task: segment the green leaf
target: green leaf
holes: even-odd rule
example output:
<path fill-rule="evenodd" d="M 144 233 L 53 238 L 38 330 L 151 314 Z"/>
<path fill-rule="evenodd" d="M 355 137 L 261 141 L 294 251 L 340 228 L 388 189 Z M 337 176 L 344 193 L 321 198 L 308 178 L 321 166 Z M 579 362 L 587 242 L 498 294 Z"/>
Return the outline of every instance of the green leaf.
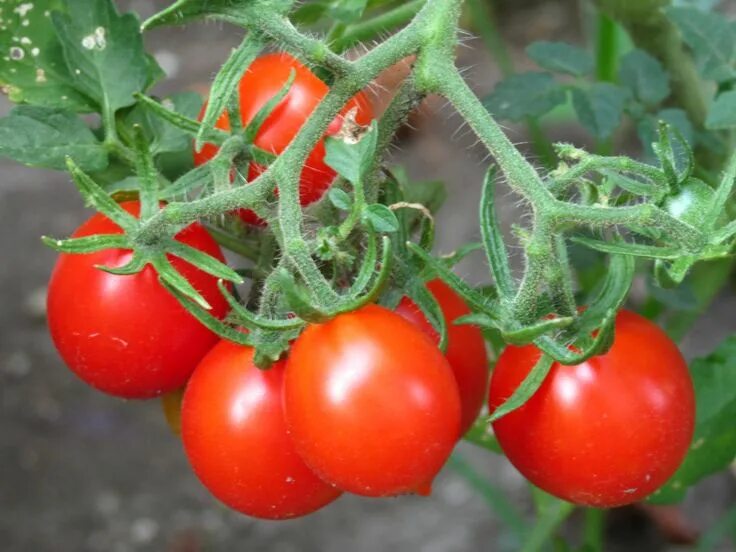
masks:
<path fill-rule="evenodd" d="M 0 50 L 3 54 L 3 60 L 0 64 L 0 85 L 12 102 L 67 109 L 78 112 L 88 112 L 95 111 L 94 102 L 75 87 L 74 80 L 67 67 L 60 44 L 51 21 L 51 12 L 63 9 L 62 0 L 39 0 L 31 2 L 15 0 L 1 5 L 4 9 L 0 29 Z"/>
<path fill-rule="evenodd" d="M 495 409 L 491 415 L 490 422 L 496 421 L 511 412 L 524 405 L 534 394 L 540 387 L 549 373 L 554 363 L 554 359 L 546 355 L 541 355 L 538 361 L 530 371 L 519 386 L 506 401 Z"/>
<path fill-rule="evenodd" d="M 336 187 L 332 187 L 328 193 L 328 197 L 331 203 L 337 208 L 341 210 L 346 211 L 350 210 L 352 204 L 352 200 L 348 193 L 341 189 Z"/>
<path fill-rule="evenodd" d="M 626 90 L 613 84 L 601 82 L 595 83 L 588 89 L 574 89 L 572 95 L 574 108 L 582 125 L 594 136 L 599 139 L 606 139 L 618 128 L 622 119 L 624 105 L 627 98 Z"/>
<path fill-rule="evenodd" d="M 532 60 L 534 60 L 541 68 L 554 72 L 565 73 L 576 76 L 582 76 L 592 72 L 594 65 L 592 57 L 586 50 L 563 42 L 538 41 L 533 43 L 527 47 L 526 52 Z"/>
<path fill-rule="evenodd" d="M 375 231 L 389 233 L 398 231 L 399 227 L 399 223 L 394 212 L 384 205 L 380 204 L 372 204 L 365 207 L 362 214 L 363 220 L 372 227 Z"/>
<path fill-rule="evenodd" d="M 114 112 L 135 102 L 133 93 L 145 91 L 161 71 L 145 52 L 138 18 L 132 14 L 119 15 L 110 0 L 97 0 L 93 2 L 83 2 L 72 0 L 65 0 L 65 13 L 53 12 L 51 16 L 64 53 L 64 57 L 75 88 L 94 99 L 104 112 Z"/>
<path fill-rule="evenodd" d="M 697 407 L 696 412 L 695 431 L 691 447 L 683 463 L 673 477 L 649 499 L 654 503 L 669 503 L 676 502 L 684 498 L 686 489 L 707 476 L 727 467 L 736 457 L 736 376 L 736 335 L 732 335 L 709 356 L 692 361 L 690 371 L 694 383 Z"/>
<path fill-rule="evenodd" d="M 515 121 L 521 121 L 528 117 L 540 117 L 566 101 L 566 94 L 564 88 L 556 82 L 552 74 L 541 72 L 528 72 L 514 75 L 498 83 L 493 92 L 483 100 L 484 105 L 497 118 Z"/>
<path fill-rule="evenodd" d="M 331 15 L 340 22 L 347 24 L 354 22 L 360 19 L 367 6 L 367 0 L 336 0 L 333 7 L 330 10 Z"/>
<path fill-rule="evenodd" d="M 340 175 L 353 184 L 365 182 L 368 173 L 372 167 L 376 152 L 378 134 L 375 120 L 357 142 L 351 139 L 334 138 L 328 137 L 325 141 L 326 148 L 325 163 L 332 168 Z"/>
<path fill-rule="evenodd" d="M 0 120 L 0 154 L 30 166 L 61 170 L 66 169 L 66 158 L 71 157 L 80 168 L 91 172 L 105 169 L 108 164 L 107 151 L 81 119 L 74 113 L 56 108 L 28 106 L 18 106 L 6 117 Z"/>
<path fill-rule="evenodd" d="M 161 117 L 151 109 L 147 103 L 140 102 L 125 116 L 125 121 L 128 126 L 139 124 L 143 128 L 145 135 L 149 141 L 151 150 L 154 155 L 184 151 L 191 151 L 192 145 L 191 133 L 181 129 Z M 162 105 L 170 111 L 188 119 L 194 119 L 198 116 L 203 103 L 200 95 L 193 92 L 182 92 L 171 96 L 162 101 Z"/>
<path fill-rule="evenodd" d="M 736 124 L 736 91 L 731 90 L 719 94 L 715 101 L 710 106 L 705 124 L 706 128 L 713 130 L 720 130 L 733 128 Z"/>
<path fill-rule="evenodd" d="M 706 79 L 722 82 L 735 78 L 736 74 L 734 67 L 736 60 L 736 31 L 728 19 L 721 14 L 705 12 L 695 8 L 683 7 L 671 7 L 666 10 L 667 14 L 680 30 L 685 41 L 693 51 L 699 70 Z"/>
<path fill-rule="evenodd" d="M 668 97 L 670 93 L 669 76 L 658 60 L 643 50 L 635 49 L 622 58 L 619 70 L 619 79 L 622 84 L 628 87 L 636 98 L 646 105 L 656 105 Z"/>
<path fill-rule="evenodd" d="M 45 236 L 41 237 L 44 244 L 59 252 L 79 254 L 90 253 L 113 248 L 129 248 L 130 244 L 127 236 L 123 234 L 98 234 L 94 235 L 64 240 L 59 240 Z"/>

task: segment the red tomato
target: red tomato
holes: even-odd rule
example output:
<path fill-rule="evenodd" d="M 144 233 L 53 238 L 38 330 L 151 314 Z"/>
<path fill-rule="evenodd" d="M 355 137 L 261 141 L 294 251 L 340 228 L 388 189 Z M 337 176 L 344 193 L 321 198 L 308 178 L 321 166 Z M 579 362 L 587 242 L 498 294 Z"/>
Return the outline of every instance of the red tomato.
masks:
<path fill-rule="evenodd" d="M 260 128 L 254 142 L 259 148 L 278 154 L 282 153 L 329 90 L 328 86 L 297 60 L 287 53 L 272 53 L 256 59 L 247 70 L 240 83 L 240 108 L 243 123 L 245 127 L 266 103 L 279 93 L 288 80 L 291 70 L 295 70 L 295 78 L 289 92 Z M 307 205 L 321 198 L 336 176 L 335 172 L 324 163 L 325 149 L 324 141 L 320 140 L 308 157 L 301 175 L 300 188 L 301 204 Z M 340 115 L 330 125 L 326 135 L 333 135 L 341 129 L 344 115 L 357 107 L 356 120 L 360 125 L 368 125 L 374 116 L 370 103 L 364 93 L 358 93 L 346 106 Z M 214 157 L 219 149 L 212 144 L 205 144 L 201 151 L 194 153 L 195 165 L 201 165 Z M 240 214 L 244 221 L 251 224 L 257 224 L 261 221 L 252 211 L 242 210 Z M 229 117 L 225 112 L 216 123 L 217 128 L 230 130 Z M 249 181 L 257 177 L 263 169 L 252 163 L 248 177 Z"/>
<path fill-rule="evenodd" d="M 47 301 L 48 323 L 54 343 L 69 368 L 88 384 L 106 393 L 125 398 L 150 398 L 176 389 L 184 384 L 199 361 L 219 338 L 203 326 L 181 306 L 175 298 L 160 284 L 155 270 L 149 265 L 138 274 L 126 276 L 113 275 L 97 269 L 96 265 L 120 267 L 131 261 L 132 251 L 122 249 L 109 249 L 91 254 L 61 254 L 50 279 Z M 229 307 L 218 289 L 216 278 L 175 257 L 168 256 L 174 267 L 201 293 L 211 306 L 213 315 L 223 318 Z M 194 223 L 177 234 L 178 240 L 223 261 L 222 251 L 203 226 Z M 72 237 L 123 233 L 117 225 L 102 214 L 96 214 L 78 228 Z M 120 204 L 127 211 L 137 216 L 141 207 L 136 200 Z"/>
<path fill-rule="evenodd" d="M 622 311 L 617 315 L 615 341 L 609 352 L 575 366 L 564 366 L 556 363 L 540 388 L 526 404 L 492 424 L 498 441 L 511 462 L 527 479 L 545 491 L 576 504 L 597 507 L 621 506 L 644 498 L 666 482 L 683 461 L 693 435 L 695 406 L 693 388 L 686 363 L 674 343 L 655 324 L 632 312 Z M 508 346 L 500 357 L 491 379 L 489 405 L 492 412 L 509 397 L 520 384 L 539 358 L 540 352 L 532 345 L 522 347 Z"/>
<path fill-rule="evenodd" d="M 297 454 L 287 433 L 282 406 L 284 363 L 280 361 L 267 370 L 260 370 L 253 364 L 253 349 L 223 340 L 205 357 L 195 371 L 186 389 L 182 409 L 182 437 L 188 458 L 200 480 L 216 497 L 229 506 L 250 516 L 267 519 L 286 519 L 305 515 L 317 510 L 338 498 L 341 492 L 318 479 Z"/>
<path fill-rule="evenodd" d="M 444 464 L 459 436 L 460 404 L 457 388 L 450 367 L 437 347 L 417 328 L 391 311 L 377 305 L 370 305 L 350 313 L 342 314 L 325 323 L 310 325 L 294 343 L 287 364 L 284 392 L 284 404 L 287 423 L 297 451 L 318 476 L 341 489 L 365 496 L 385 496 L 422 490 Z"/>
<path fill-rule="evenodd" d="M 426 285 L 438 302 L 444 315 L 448 332 L 448 341 L 445 355 L 454 373 L 460 395 L 462 411 L 461 434 L 465 433 L 472 425 L 481 410 L 486 393 L 488 382 L 489 363 L 483 335 L 477 327 L 468 325 L 454 325 L 453 323 L 457 318 L 472 313 L 464 301 L 449 286 L 439 279 L 435 279 Z M 437 344 L 439 343 L 439 335 L 417 305 L 409 297 L 404 297 L 396 308 L 396 312 L 419 328 Z"/>

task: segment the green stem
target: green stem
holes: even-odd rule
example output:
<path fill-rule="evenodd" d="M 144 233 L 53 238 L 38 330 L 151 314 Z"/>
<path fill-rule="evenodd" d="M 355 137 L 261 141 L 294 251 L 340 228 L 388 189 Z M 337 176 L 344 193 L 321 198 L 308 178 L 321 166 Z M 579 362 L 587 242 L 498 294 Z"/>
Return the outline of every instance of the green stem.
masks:
<path fill-rule="evenodd" d="M 259 253 L 257 249 L 252 247 L 241 239 L 226 232 L 214 226 L 207 226 L 208 231 L 215 239 L 219 244 L 232 251 L 252 261 L 257 261 L 259 257 Z"/>
<path fill-rule="evenodd" d="M 589 552 L 602 552 L 604 540 L 605 514 L 604 510 L 592 508 L 587 508 L 585 511 L 584 540 L 584 545 Z"/>
<path fill-rule="evenodd" d="M 615 22 L 604 13 L 599 13 L 597 21 L 596 44 L 596 77 L 598 81 L 614 82 L 616 79 L 618 56 L 618 33 Z"/>
<path fill-rule="evenodd" d="M 575 506 L 569 503 L 561 501 L 555 501 L 555 503 L 547 505 L 543 513 L 538 519 L 519 552 L 537 552 L 543 549 L 558 528 L 570 515 L 575 510 Z"/>

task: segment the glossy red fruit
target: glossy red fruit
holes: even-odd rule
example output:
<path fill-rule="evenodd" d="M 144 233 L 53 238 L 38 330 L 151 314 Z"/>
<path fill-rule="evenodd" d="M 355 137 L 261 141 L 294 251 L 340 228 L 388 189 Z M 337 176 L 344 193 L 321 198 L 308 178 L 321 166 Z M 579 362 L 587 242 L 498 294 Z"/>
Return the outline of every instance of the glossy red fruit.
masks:
<path fill-rule="evenodd" d="M 181 306 L 178 302 L 159 282 L 157 272 L 149 265 L 136 275 L 118 276 L 96 269 L 96 265 L 122 267 L 132 259 L 131 250 L 110 249 L 90 254 L 61 254 L 50 279 L 47 300 L 48 322 L 53 341 L 68 367 L 86 383 L 106 393 L 125 398 L 150 398 L 173 390 L 183 385 L 200 360 L 217 341 L 218 337 L 203 326 Z M 177 258 L 168 256 L 173 265 L 210 303 L 213 315 L 223 317 L 229 308 L 217 287 L 217 279 Z M 194 223 L 176 235 L 178 240 L 223 261 L 221 249 L 203 226 Z M 103 214 L 96 214 L 76 230 L 72 237 L 81 237 L 96 234 L 119 234 L 123 231 Z M 127 211 L 137 216 L 141 207 L 136 200 L 120 204 Z"/>
<path fill-rule="evenodd" d="M 527 403 L 494 423 L 493 428 L 501 446 L 511 462 L 527 479 L 545 491 L 576 504 L 597 507 L 621 506 L 641 500 L 666 482 L 683 461 L 693 435 L 695 408 L 693 388 L 686 363 L 676 346 L 658 326 L 633 312 L 622 311 L 617 315 L 615 341 L 609 352 L 575 366 L 564 366 L 556 363 L 540 388 Z M 500 357 L 492 375 L 489 401 L 490 411 L 494 410 L 512 394 L 538 360 L 540 353 L 533 345 L 522 347 L 508 346 Z"/>
<path fill-rule="evenodd" d="M 461 434 L 465 434 L 480 413 L 487 392 L 489 372 L 489 362 L 483 336 L 479 328 L 471 325 L 458 325 L 452 324 L 457 318 L 472 313 L 459 295 L 439 278 L 428 282 L 427 287 L 438 302 L 447 323 L 448 340 L 445 355 L 451 367 L 457 383 L 462 407 Z M 417 305 L 407 297 L 403 297 L 395 311 L 414 324 L 432 339 L 434 343 L 439 344 L 439 335 Z"/>
<path fill-rule="evenodd" d="M 284 362 L 278 362 L 267 370 L 260 370 L 253 363 L 253 349 L 222 340 L 200 363 L 186 388 L 182 408 L 182 436 L 187 456 L 197 476 L 213 495 L 232 508 L 250 516 L 266 519 L 285 519 L 308 515 L 338 498 L 340 492 L 317 478 L 296 453 L 286 430 L 282 405 Z"/>
<path fill-rule="evenodd" d="M 342 314 L 323 324 L 311 324 L 294 343 L 287 364 L 284 393 L 284 403 L 287 423 L 297 451 L 318 476 L 344 490 L 367 496 L 386 496 L 423 490 L 446 461 L 459 436 L 460 404 L 457 388 L 449 365 L 437 347 L 416 327 L 388 309 L 373 304 L 353 312 Z"/>
<path fill-rule="evenodd" d="M 274 53 L 262 56 L 254 61 L 243 76 L 239 86 L 241 116 L 244 127 L 250 122 L 264 105 L 281 91 L 293 70 L 295 77 L 289 92 L 263 124 L 254 141 L 259 148 L 278 154 L 282 153 L 329 90 L 328 86 L 296 59 L 285 53 Z M 301 175 L 300 186 L 301 203 L 305 206 L 321 198 L 336 176 L 335 172 L 324 163 L 325 151 L 324 141 L 320 140 L 309 156 Z M 328 129 L 327 135 L 333 135 L 341 129 L 344 115 L 355 109 L 356 123 L 368 125 L 374 117 L 372 107 L 365 94 L 359 93 L 350 101 Z M 205 144 L 201 151 L 194 153 L 195 165 L 201 165 L 216 156 L 218 148 L 211 144 Z M 261 220 L 251 211 L 243 209 L 240 213 L 244 221 L 251 224 L 258 224 Z M 224 113 L 217 122 L 217 128 L 229 130 L 230 126 L 228 114 Z M 262 167 L 251 163 L 248 180 L 252 180 L 260 174 Z"/>

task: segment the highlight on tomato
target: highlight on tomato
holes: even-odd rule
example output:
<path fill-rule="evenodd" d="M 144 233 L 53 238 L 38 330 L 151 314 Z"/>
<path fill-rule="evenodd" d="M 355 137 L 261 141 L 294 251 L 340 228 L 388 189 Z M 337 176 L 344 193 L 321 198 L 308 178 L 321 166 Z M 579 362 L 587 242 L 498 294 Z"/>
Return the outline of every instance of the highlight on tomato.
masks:
<path fill-rule="evenodd" d="M 253 363 L 253 349 L 222 340 L 202 361 L 196 369 L 185 391 L 181 415 L 182 438 L 187 456 L 198 478 L 213 495 L 232 508 L 250 516 L 266 519 L 287 519 L 306 515 L 319 509 L 338 498 L 340 491 L 320 480 L 305 464 L 296 452 L 287 431 L 282 405 L 284 362 L 278 362 L 266 370 L 260 370 Z"/>
<path fill-rule="evenodd" d="M 493 423 L 493 428 L 499 443 L 512 464 L 531 482 L 551 494 L 576 504 L 602 508 L 620 506 L 641 500 L 663 485 L 675 472 L 685 457 L 693 435 L 695 408 L 693 387 L 686 363 L 677 347 L 657 325 L 637 314 L 624 310 L 617 315 L 614 344 L 608 352 L 575 366 L 554 365 L 540 388 L 524 405 Z M 492 412 L 513 394 L 540 357 L 540 352 L 533 344 L 522 347 L 508 346 L 501 355 L 493 371 L 489 395 L 489 407 Z"/>
<path fill-rule="evenodd" d="M 217 336 L 198 322 L 162 285 L 154 268 L 149 265 L 135 275 L 116 275 L 100 270 L 96 266 L 122 267 L 132 259 L 132 251 L 123 249 L 109 249 L 89 254 L 60 254 L 50 279 L 47 300 L 48 325 L 54 344 L 67 365 L 79 378 L 100 391 L 123 398 L 150 398 L 175 390 L 184 384 L 200 360 L 218 340 Z M 217 287 L 217 278 L 176 257 L 168 255 L 173 267 L 197 289 L 212 307 L 211 313 L 218 318 L 224 317 L 229 306 Z M 221 249 L 202 225 L 193 223 L 177 234 L 176 239 L 224 262 Z M 119 226 L 98 212 L 74 231 L 73 238 L 101 234 L 122 234 Z M 138 200 L 121 203 L 122 208 L 137 217 L 141 208 Z"/>
<path fill-rule="evenodd" d="M 287 362 L 284 392 L 284 405 L 287 425 L 297 451 L 319 477 L 343 490 L 366 496 L 386 496 L 424 491 L 448 458 L 459 436 L 461 411 L 457 386 L 448 362 L 433 342 L 418 328 L 390 310 L 376 305 L 368 305 L 358 310 L 340 315 L 325 323 L 310 325 L 294 343 Z"/>
<path fill-rule="evenodd" d="M 239 84 L 240 109 L 243 126 L 247 126 L 264 106 L 268 102 L 279 93 L 288 81 L 293 70 L 295 77 L 287 94 L 263 123 L 255 137 L 254 144 L 260 148 L 278 155 L 285 150 L 314 110 L 329 91 L 329 87 L 309 69 L 289 54 L 281 52 L 263 55 L 255 60 L 246 71 Z M 300 199 L 303 207 L 320 199 L 336 177 L 336 172 L 323 161 L 326 153 L 324 141 L 320 140 L 307 158 L 300 180 Z M 334 118 L 325 135 L 333 135 L 341 130 L 346 114 L 353 112 L 356 124 L 368 125 L 374 117 L 373 110 L 366 95 L 361 92 L 348 102 L 338 117 Z M 194 151 L 195 166 L 204 164 L 216 155 L 218 148 L 212 144 L 205 144 L 200 151 Z M 240 210 L 239 215 L 247 224 L 260 224 L 260 220 L 251 210 Z M 230 130 L 229 114 L 223 113 L 216 123 L 217 128 Z M 247 180 L 252 181 L 263 171 L 263 167 L 251 163 Z M 199 118 L 204 115 L 205 106 Z"/>
<path fill-rule="evenodd" d="M 461 425 L 461 435 L 465 434 L 477 418 L 483 405 L 488 385 L 489 369 L 489 361 L 483 336 L 479 328 L 471 325 L 455 325 L 453 321 L 472 312 L 459 295 L 440 279 L 436 279 L 427 283 L 427 288 L 437 301 L 444 315 L 447 328 L 447 346 L 445 354 L 456 380 L 460 396 L 462 412 Z M 414 324 L 432 339 L 434 343 L 439 344 L 439 335 L 417 305 L 409 297 L 403 297 L 394 311 Z"/>

